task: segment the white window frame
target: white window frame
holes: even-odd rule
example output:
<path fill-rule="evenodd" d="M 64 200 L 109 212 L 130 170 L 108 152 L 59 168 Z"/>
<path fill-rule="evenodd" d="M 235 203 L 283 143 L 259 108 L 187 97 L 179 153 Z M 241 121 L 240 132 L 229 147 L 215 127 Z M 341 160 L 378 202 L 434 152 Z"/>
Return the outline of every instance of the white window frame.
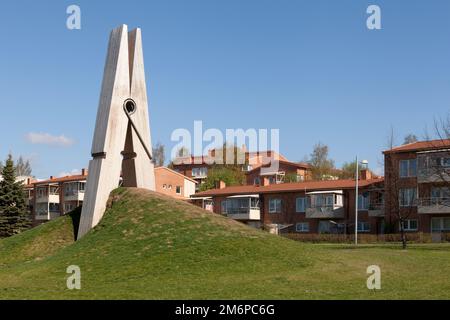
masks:
<path fill-rule="evenodd" d="M 445 229 L 444 226 L 444 219 L 450 219 L 450 217 L 436 217 L 431 219 L 430 228 L 431 228 L 431 232 L 449 232 L 450 230 L 450 229 Z M 440 225 L 439 230 L 437 230 L 433 229 L 433 220 L 438 220 Z"/>
<path fill-rule="evenodd" d="M 412 207 L 417 205 L 417 188 L 401 188 L 400 187 L 398 196 L 399 198 L 399 206 L 402 207 Z M 407 193 L 412 190 L 413 190 L 414 194 L 414 197 L 411 197 L 411 195 L 407 195 L 408 203 L 402 203 L 403 198 L 402 196 L 402 192 L 403 190 L 408 191 Z"/>
<path fill-rule="evenodd" d="M 364 233 L 365 232 L 370 232 L 371 228 L 371 224 L 369 222 L 363 221 L 359 221 L 357 226 L 358 230 L 358 232 Z M 361 228 L 362 226 L 366 227 L 368 228 Z"/>
<path fill-rule="evenodd" d="M 296 232 L 301 233 L 305 233 L 309 232 L 309 222 L 298 222 L 300 223 L 296 223 L 296 227 L 295 228 Z"/>
<path fill-rule="evenodd" d="M 297 197 L 296 200 L 296 213 L 302 213 L 306 212 L 306 204 L 307 202 L 306 197 Z M 303 205 L 302 208 L 299 208 L 299 200 L 301 200 L 303 201 Z"/>
<path fill-rule="evenodd" d="M 404 160 L 400 160 L 399 163 L 399 174 L 400 178 L 405 178 L 416 177 L 417 175 L 417 159 L 406 159 Z M 405 164 L 406 162 L 406 175 L 402 175 L 402 164 Z M 415 162 L 415 172 L 413 175 L 412 170 L 412 163 Z"/>
<path fill-rule="evenodd" d="M 358 194 L 358 211 L 366 211 L 368 210 L 370 205 L 369 200 L 370 202 L 369 194 L 365 192 L 365 193 Z"/>
<path fill-rule="evenodd" d="M 404 224 L 404 231 L 418 231 L 419 226 L 419 222 L 418 219 L 406 219 L 405 218 L 404 223 L 406 223 L 406 227 Z M 411 222 L 414 221 L 416 222 L 416 228 L 411 228 Z"/>
<path fill-rule="evenodd" d="M 282 201 L 280 198 L 270 198 L 269 201 L 269 213 L 281 213 Z"/>

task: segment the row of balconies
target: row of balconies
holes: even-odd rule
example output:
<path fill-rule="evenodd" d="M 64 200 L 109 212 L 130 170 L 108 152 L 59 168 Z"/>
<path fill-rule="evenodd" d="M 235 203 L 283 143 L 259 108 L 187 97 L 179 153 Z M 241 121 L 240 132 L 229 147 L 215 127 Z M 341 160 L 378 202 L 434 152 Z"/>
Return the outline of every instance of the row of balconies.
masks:
<path fill-rule="evenodd" d="M 450 198 L 422 198 L 417 201 L 417 210 L 419 214 L 446 214 L 450 213 Z M 338 205 L 326 206 L 306 208 L 305 215 L 306 218 L 315 219 L 341 219 L 345 218 L 345 207 Z M 226 215 L 231 218 L 238 220 L 260 220 L 260 208 L 250 208 L 245 207 L 241 208 L 238 208 L 232 211 L 228 211 Z M 384 217 L 385 213 L 384 204 L 380 203 L 381 204 L 370 204 L 367 210 L 369 217 Z"/>
<path fill-rule="evenodd" d="M 38 203 L 59 203 L 60 201 L 60 195 L 58 194 L 46 194 L 42 195 L 38 195 L 36 199 L 37 204 Z M 84 199 L 84 191 L 79 190 L 81 191 L 66 193 L 64 195 L 64 200 L 67 201 L 83 201 Z M 27 199 L 30 203 L 32 202 L 32 198 Z"/>
<path fill-rule="evenodd" d="M 417 174 L 417 179 L 418 183 L 428 183 L 445 181 L 448 182 L 450 181 L 450 168 L 448 167 L 439 167 L 437 168 L 419 168 Z"/>

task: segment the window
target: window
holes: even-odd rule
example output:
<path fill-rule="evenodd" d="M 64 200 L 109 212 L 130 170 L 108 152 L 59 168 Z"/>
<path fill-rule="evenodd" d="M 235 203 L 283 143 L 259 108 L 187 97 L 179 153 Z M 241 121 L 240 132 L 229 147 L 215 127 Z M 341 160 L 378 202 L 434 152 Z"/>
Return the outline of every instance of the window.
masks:
<path fill-rule="evenodd" d="M 37 191 L 37 195 L 38 199 L 40 197 L 45 197 L 46 195 L 46 188 L 38 188 Z"/>
<path fill-rule="evenodd" d="M 261 182 L 260 177 L 256 177 L 254 180 L 254 185 L 260 185 Z"/>
<path fill-rule="evenodd" d="M 167 189 L 167 185 L 165 184 L 163 184 L 163 189 Z"/>
<path fill-rule="evenodd" d="M 58 195 L 59 193 L 59 187 L 55 186 L 50 186 L 50 195 Z"/>
<path fill-rule="evenodd" d="M 274 176 L 270 176 L 269 179 L 269 184 L 276 184 L 276 177 Z"/>
<path fill-rule="evenodd" d="M 198 167 L 196 168 L 192 168 L 192 176 L 195 177 L 206 177 L 207 175 L 207 171 L 208 171 L 206 167 Z"/>
<path fill-rule="evenodd" d="M 450 231 L 450 217 L 445 217 L 447 218 L 432 218 L 431 221 L 432 232 L 446 232 Z"/>
<path fill-rule="evenodd" d="M 450 167 L 450 157 L 443 157 L 441 161 L 443 167 Z"/>
<path fill-rule="evenodd" d="M 414 188 L 404 188 L 399 190 L 399 205 L 404 207 L 407 206 L 412 206 L 416 205 L 416 189 Z"/>
<path fill-rule="evenodd" d="M 446 187 L 433 187 L 431 191 L 431 198 L 435 199 L 446 198 L 450 198 L 450 188 Z"/>
<path fill-rule="evenodd" d="M 370 230 L 370 223 L 366 222 L 358 222 L 358 232 L 369 232 Z"/>
<path fill-rule="evenodd" d="M 310 200 L 312 205 L 312 207 L 333 207 L 336 203 L 336 205 L 339 203 L 341 195 L 325 194 L 318 194 L 316 195 L 312 195 Z"/>
<path fill-rule="evenodd" d="M 172 189 L 172 185 L 169 185 L 168 188 L 170 191 Z"/>
<path fill-rule="evenodd" d="M 49 203 L 49 211 L 52 212 L 59 212 L 59 203 Z"/>
<path fill-rule="evenodd" d="M 281 199 L 269 199 L 269 213 L 280 213 L 281 211 Z"/>
<path fill-rule="evenodd" d="M 406 231 L 417 231 L 418 229 L 418 220 L 414 219 L 408 219 L 403 222 L 403 229 Z"/>
<path fill-rule="evenodd" d="M 411 159 L 407 160 L 400 160 L 399 164 L 400 166 L 399 170 L 400 174 L 400 177 L 416 177 L 417 169 L 417 159 Z"/>
<path fill-rule="evenodd" d="M 257 198 L 252 198 L 246 197 L 244 198 L 229 198 L 221 202 L 221 213 L 224 214 L 248 214 L 250 209 L 259 209 L 259 199 Z"/>
<path fill-rule="evenodd" d="M 64 211 L 65 213 L 70 212 L 73 210 L 74 210 L 74 205 L 71 203 L 65 203 L 64 206 Z"/>
<path fill-rule="evenodd" d="M 306 206 L 306 198 L 304 197 L 300 197 L 296 198 L 296 212 L 298 213 L 305 212 Z"/>
<path fill-rule="evenodd" d="M 368 210 L 369 206 L 369 196 L 368 192 L 364 192 L 366 193 L 360 194 L 358 196 L 358 210 Z"/>
<path fill-rule="evenodd" d="M 296 226 L 296 232 L 309 232 L 309 223 L 307 222 L 303 222 L 301 223 L 297 223 Z"/>
<path fill-rule="evenodd" d="M 331 225 L 330 221 L 319 221 L 318 230 L 320 234 L 327 234 L 331 232 Z"/>
<path fill-rule="evenodd" d="M 176 186 L 176 194 L 181 194 L 181 186 Z"/>

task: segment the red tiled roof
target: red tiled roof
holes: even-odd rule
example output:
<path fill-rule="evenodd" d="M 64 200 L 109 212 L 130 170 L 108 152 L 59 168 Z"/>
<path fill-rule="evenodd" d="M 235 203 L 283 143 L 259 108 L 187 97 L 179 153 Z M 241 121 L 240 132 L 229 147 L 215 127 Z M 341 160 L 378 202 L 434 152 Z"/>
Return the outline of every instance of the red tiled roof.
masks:
<path fill-rule="evenodd" d="M 297 168 L 308 168 L 312 167 L 308 164 L 306 163 L 300 163 L 302 162 L 297 163 L 284 160 L 280 159 L 279 162 L 279 163 L 283 164 L 290 165 Z M 252 172 L 256 170 L 260 170 L 262 168 L 268 167 L 272 164 L 271 163 L 269 164 L 265 164 L 258 166 L 247 172 L 247 174 Z"/>
<path fill-rule="evenodd" d="M 197 156 L 187 155 L 189 156 L 178 157 L 172 161 L 174 166 L 188 164 L 186 165 L 197 164 L 214 164 L 215 157 L 208 155 Z M 264 157 L 273 157 L 277 155 L 280 161 L 285 161 L 289 162 L 285 157 L 271 150 L 266 151 L 259 151 L 245 152 L 246 157 L 255 157 L 259 156 Z M 215 151 L 214 149 L 211 151 Z"/>
<path fill-rule="evenodd" d="M 207 196 L 228 195 L 253 194 L 287 192 L 321 190 L 350 189 L 355 188 L 355 180 L 347 179 L 349 180 L 335 180 L 311 181 L 291 183 L 273 184 L 266 186 L 256 186 L 252 185 L 238 186 L 232 186 L 221 189 L 214 189 L 194 194 L 192 197 L 202 197 Z M 383 182 L 385 178 L 375 178 L 377 179 L 363 180 L 359 180 L 359 187 L 366 187 L 374 184 Z"/>
<path fill-rule="evenodd" d="M 384 154 L 389 153 L 405 152 L 414 151 L 423 151 L 435 149 L 439 149 L 450 148 L 450 139 L 442 139 L 438 140 L 422 141 L 406 144 L 401 146 L 395 147 L 391 149 L 383 151 Z"/>
<path fill-rule="evenodd" d="M 86 180 L 87 176 L 88 175 L 71 175 L 73 176 L 68 176 L 55 178 L 41 181 L 38 181 L 33 183 L 34 185 L 45 184 L 53 183 L 64 182 L 77 181 Z"/>

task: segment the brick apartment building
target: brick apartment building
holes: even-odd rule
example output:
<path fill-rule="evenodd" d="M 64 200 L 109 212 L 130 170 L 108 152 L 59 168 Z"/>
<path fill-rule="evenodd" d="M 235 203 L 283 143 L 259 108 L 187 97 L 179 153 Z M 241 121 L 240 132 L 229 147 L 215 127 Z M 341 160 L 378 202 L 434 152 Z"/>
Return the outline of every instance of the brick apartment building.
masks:
<path fill-rule="evenodd" d="M 175 171 L 166 167 L 156 167 L 155 170 L 155 181 L 156 191 L 173 197 L 178 199 L 187 200 L 195 193 L 196 185 L 198 182 Z"/>
<path fill-rule="evenodd" d="M 29 206 L 33 219 L 33 224 L 36 225 L 53 219 L 69 212 L 82 205 L 84 200 L 84 195 L 86 183 L 88 176 L 88 171 L 83 168 L 81 174 L 56 178 L 51 176 L 48 180 L 28 182 L 25 186 L 26 198 L 27 205 Z M 155 168 L 155 173 L 156 191 L 173 197 L 179 199 L 188 200 L 195 191 L 196 181 L 182 175 L 170 169 L 163 167 Z M 122 181 L 118 181 L 119 186 Z"/>
<path fill-rule="evenodd" d="M 208 155 L 180 157 L 173 160 L 172 165 L 172 169 L 198 182 L 197 187 L 197 191 L 201 184 L 208 176 L 208 172 L 213 166 L 217 165 L 215 157 L 218 156 L 215 149 L 213 149 L 208 151 Z M 273 160 L 288 161 L 284 156 L 274 151 L 267 151 L 254 152 L 244 151 L 243 154 L 243 163 L 242 169 L 246 172 L 255 169 L 272 162 Z"/>
<path fill-rule="evenodd" d="M 192 198 L 193 203 L 215 213 L 225 215 L 254 227 L 260 228 L 264 226 L 276 232 L 280 231 L 310 233 L 353 233 L 355 226 L 355 180 L 308 181 L 293 183 L 270 184 L 266 177 L 261 185 L 252 185 L 227 187 L 222 184 L 222 188 L 207 191 L 195 194 Z M 359 181 L 358 230 L 362 233 L 380 233 L 384 230 L 383 207 L 383 178 L 372 178 L 368 170 L 364 170 Z M 371 203 L 380 205 L 370 205 Z"/>
<path fill-rule="evenodd" d="M 246 173 L 246 185 L 258 185 L 262 184 L 263 179 L 266 178 L 270 184 L 285 183 L 288 177 L 293 178 L 298 182 L 309 180 L 311 179 L 311 169 L 309 164 L 303 163 L 296 163 L 284 160 L 278 160 L 277 166 L 274 168 L 272 168 L 271 164 L 264 164 L 257 167 L 247 172 Z"/>
<path fill-rule="evenodd" d="M 36 225 L 63 215 L 83 204 L 85 187 L 87 176 L 87 172 L 84 168 L 80 175 L 75 175 L 57 178 L 51 177 L 47 180 L 37 181 L 24 187 L 28 195 L 28 201 L 32 214 L 34 224 Z"/>
<path fill-rule="evenodd" d="M 412 143 L 384 151 L 385 163 L 386 214 L 386 219 L 395 231 L 399 231 L 400 226 L 398 221 L 400 216 L 404 218 L 404 229 L 409 232 L 417 232 L 432 233 L 439 237 L 442 232 L 450 232 L 450 140 L 433 140 Z"/>

